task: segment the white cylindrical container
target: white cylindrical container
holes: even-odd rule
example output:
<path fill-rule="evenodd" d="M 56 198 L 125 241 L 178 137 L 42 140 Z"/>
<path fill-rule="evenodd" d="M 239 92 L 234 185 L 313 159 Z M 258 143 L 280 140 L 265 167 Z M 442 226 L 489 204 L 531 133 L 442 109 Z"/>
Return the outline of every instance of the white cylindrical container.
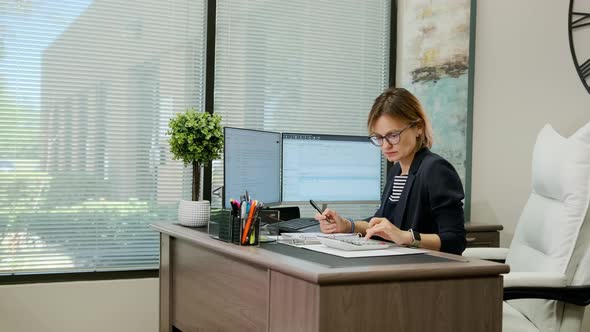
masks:
<path fill-rule="evenodd" d="M 194 227 L 198 227 L 205 226 L 208 224 L 210 217 L 210 202 L 205 200 L 201 201 L 189 201 L 181 200 L 179 204 L 178 216 L 180 224 L 185 226 Z"/>

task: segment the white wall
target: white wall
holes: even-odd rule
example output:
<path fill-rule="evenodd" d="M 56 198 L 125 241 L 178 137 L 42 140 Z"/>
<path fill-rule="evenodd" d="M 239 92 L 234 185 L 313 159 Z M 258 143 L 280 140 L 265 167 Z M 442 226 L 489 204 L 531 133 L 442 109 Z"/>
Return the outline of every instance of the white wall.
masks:
<path fill-rule="evenodd" d="M 474 120 L 473 129 L 472 221 L 487 223 L 498 223 L 505 226 L 500 238 L 503 246 L 508 246 L 512 238 L 516 222 L 531 190 L 531 167 L 532 149 L 538 132 L 545 123 L 550 123 L 561 135 L 569 135 L 590 120 L 590 96 L 583 87 L 575 71 L 569 49 L 567 27 L 569 1 L 541 0 L 501 0 L 487 1 L 478 1 L 476 36 Z M 590 331 L 590 309 L 587 309 L 583 331 Z"/>
<path fill-rule="evenodd" d="M 478 1 L 477 15 L 473 139 L 472 206 L 472 221 L 503 224 L 505 228 L 500 239 L 505 247 L 510 243 L 516 222 L 531 190 L 531 167 L 532 149 L 538 132 L 546 123 L 550 123 L 563 135 L 569 135 L 590 120 L 590 96 L 583 86 L 575 71 L 569 49 L 567 27 L 568 1 L 540 0 L 497 0 L 493 1 Z"/>
<path fill-rule="evenodd" d="M 0 286 L 0 331 L 5 332 L 27 331 L 60 332 L 120 332 L 156 332 L 158 328 L 158 299 L 159 293 L 158 278 L 108 281 L 73 282 L 21 285 L 10 285 Z"/>

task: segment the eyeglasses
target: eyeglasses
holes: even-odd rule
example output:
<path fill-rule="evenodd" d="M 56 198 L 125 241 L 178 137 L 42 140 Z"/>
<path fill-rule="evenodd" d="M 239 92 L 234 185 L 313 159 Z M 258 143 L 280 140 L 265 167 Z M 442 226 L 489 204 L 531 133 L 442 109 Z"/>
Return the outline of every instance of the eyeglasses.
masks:
<path fill-rule="evenodd" d="M 402 132 L 414 125 L 414 123 L 413 123 L 398 131 L 392 132 L 384 136 L 378 135 L 372 135 L 368 137 L 371 143 L 374 145 L 379 147 L 383 145 L 384 139 L 391 145 L 395 145 L 399 144 Z"/>

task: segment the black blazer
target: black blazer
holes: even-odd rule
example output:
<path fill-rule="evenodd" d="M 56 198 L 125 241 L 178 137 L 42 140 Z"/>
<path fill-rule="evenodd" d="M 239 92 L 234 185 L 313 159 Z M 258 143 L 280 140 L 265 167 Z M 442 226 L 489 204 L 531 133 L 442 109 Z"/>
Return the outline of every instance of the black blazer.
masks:
<path fill-rule="evenodd" d="M 466 244 L 465 236 L 463 203 L 464 193 L 461 181 L 455 169 L 447 160 L 432 152 L 427 148 L 423 148 L 416 153 L 411 166 L 405 186 L 395 209 L 393 215 L 383 215 L 385 204 L 392 190 L 394 176 L 401 174 L 401 168 L 398 162 L 390 170 L 387 183 L 382 196 L 381 206 L 373 216 L 386 218 L 402 230 L 412 229 L 421 233 L 433 233 L 438 234 L 441 240 L 441 251 L 459 255 L 464 251 Z"/>

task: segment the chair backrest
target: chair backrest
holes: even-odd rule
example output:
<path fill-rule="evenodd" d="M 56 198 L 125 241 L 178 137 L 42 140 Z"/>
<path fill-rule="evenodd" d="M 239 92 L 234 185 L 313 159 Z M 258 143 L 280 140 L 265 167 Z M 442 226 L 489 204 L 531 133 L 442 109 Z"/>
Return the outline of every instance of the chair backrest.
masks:
<path fill-rule="evenodd" d="M 550 125 L 546 125 L 539 133 L 534 149 L 532 167 L 532 192 L 519 219 L 506 261 L 514 272 L 549 272 L 565 274 L 570 284 L 583 255 L 578 248 L 586 246 L 587 240 L 579 241 L 587 238 L 590 227 L 582 227 L 587 218 L 588 206 L 590 202 L 590 123 L 580 129 L 569 138 L 565 138 L 558 134 Z M 563 303 L 541 300 L 516 300 L 509 303 L 526 316 L 542 331 L 558 331 L 564 311 Z"/>

